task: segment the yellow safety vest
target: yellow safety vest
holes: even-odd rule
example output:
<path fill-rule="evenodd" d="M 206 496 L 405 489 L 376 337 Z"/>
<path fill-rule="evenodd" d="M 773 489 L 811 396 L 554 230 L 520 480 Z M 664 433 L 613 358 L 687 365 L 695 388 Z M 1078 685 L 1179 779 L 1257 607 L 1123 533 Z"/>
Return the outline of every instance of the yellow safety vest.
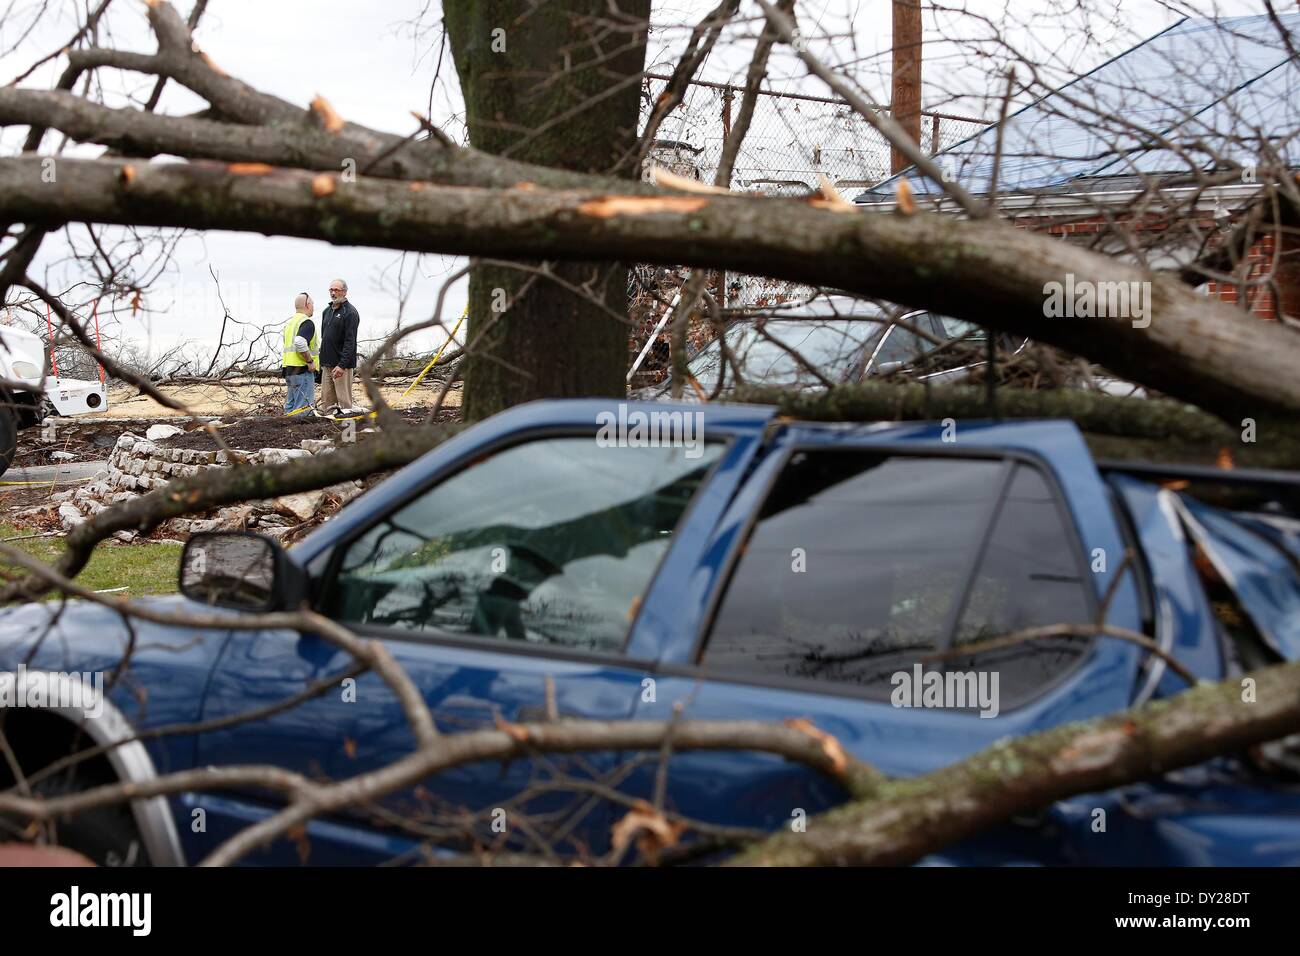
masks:
<path fill-rule="evenodd" d="M 309 318 L 304 313 L 298 312 L 293 315 L 285 326 L 283 343 L 282 362 L 283 366 L 298 367 L 305 367 L 306 363 L 292 346 L 301 322 Z M 319 330 L 314 326 L 313 335 L 309 343 L 310 354 L 317 355 L 319 351 Z"/>

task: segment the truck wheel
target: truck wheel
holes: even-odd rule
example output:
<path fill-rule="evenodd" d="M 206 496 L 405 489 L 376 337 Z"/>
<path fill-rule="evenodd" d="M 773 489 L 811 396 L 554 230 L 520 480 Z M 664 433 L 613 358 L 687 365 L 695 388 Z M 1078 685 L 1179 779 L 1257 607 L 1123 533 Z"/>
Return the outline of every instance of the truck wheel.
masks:
<path fill-rule="evenodd" d="M 17 422 L 13 410 L 6 407 L 0 407 L 0 476 L 11 466 L 17 450 Z"/>
<path fill-rule="evenodd" d="M 77 852 L 99 866 L 147 866 L 152 865 L 129 802 L 118 802 L 50 821 L 48 833 L 55 845 Z M 8 759 L 0 756 L 0 791 L 11 792 L 16 780 L 14 765 L 30 775 L 59 758 L 94 745 L 82 731 L 59 717 L 43 711 L 0 708 L 0 717 L 8 744 Z M 107 759 L 102 755 L 53 772 L 30 783 L 35 796 L 47 798 L 67 796 L 120 781 Z M 0 814 L 0 845 L 9 840 L 31 840 L 26 820 L 12 814 Z"/>
<path fill-rule="evenodd" d="M 124 802 L 80 812 L 72 817 L 55 821 L 56 845 L 81 853 L 98 866 L 121 867 L 143 867 L 151 864 L 135 823 L 129 804 Z M 117 783 L 110 775 L 97 780 L 94 776 L 72 781 L 63 773 L 40 783 L 34 788 L 41 797 L 53 797 L 70 795 L 100 784 Z"/>

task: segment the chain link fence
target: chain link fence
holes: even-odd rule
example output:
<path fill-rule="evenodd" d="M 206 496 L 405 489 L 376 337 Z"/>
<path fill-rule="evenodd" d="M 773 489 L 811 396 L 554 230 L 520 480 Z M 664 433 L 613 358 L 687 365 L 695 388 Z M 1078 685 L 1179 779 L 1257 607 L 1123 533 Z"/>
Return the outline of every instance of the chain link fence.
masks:
<path fill-rule="evenodd" d="M 817 189 L 824 174 L 848 200 L 890 175 L 891 149 L 886 139 L 844 101 L 835 98 L 760 90 L 752 120 L 734 165 L 729 185 L 732 190 L 790 197 L 809 195 Z M 681 104 L 661 123 L 643 172 L 648 179 L 656 167 L 712 185 L 725 141 L 743 100 L 743 86 L 697 81 L 690 84 Z M 662 321 L 688 270 L 638 267 L 632 285 L 632 314 L 636 322 L 630 345 L 633 366 Z M 806 298 L 814 290 L 785 281 L 732 273 L 710 275 L 709 292 L 726 308 L 737 309 L 761 307 Z M 938 152 L 986 127 L 984 120 L 939 112 L 922 112 L 920 148 L 928 154 Z M 631 385 L 654 384 L 666 375 L 668 351 L 663 330 L 641 360 Z M 643 80 L 641 124 L 642 130 L 670 77 L 651 73 Z M 712 337 L 706 326 L 694 321 L 690 337 L 692 350 Z"/>
<path fill-rule="evenodd" d="M 733 189 L 775 195 L 805 195 L 816 189 L 823 174 L 850 199 L 861 189 L 872 186 L 890 175 L 890 148 L 888 142 L 864 118 L 840 99 L 799 94 L 759 91 L 750 128 L 741 147 L 729 185 Z M 743 87 L 698 81 L 690 85 L 681 105 L 660 124 L 648 165 L 665 166 L 677 174 L 713 183 L 724 142 L 742 102 Z M 938 112 L 922 113 L 921 148 L 931 155 L 984 128 L 985 121 Z M 669 77 L 651 74 L 644 80 L 642 114 L 643 125 Z"/>

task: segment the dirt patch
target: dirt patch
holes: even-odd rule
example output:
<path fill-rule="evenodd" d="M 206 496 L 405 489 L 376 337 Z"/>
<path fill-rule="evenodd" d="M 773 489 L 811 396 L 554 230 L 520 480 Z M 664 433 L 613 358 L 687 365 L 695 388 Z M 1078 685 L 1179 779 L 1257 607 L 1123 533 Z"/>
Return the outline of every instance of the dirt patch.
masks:
<path fill-rule="evenodd" d="M 355 427 L 355 440 L 363 441 L 373 434 L 373 419 L 365 418 L 335 420 L 305 415 L 267 415 L 246 417 L 232 422 L 217 424 L 221 435 L 228 445 L 239 450 L 254 451 L 264 448 L 297 448 L 304 439 L 333 440 L 338 443 L 348 425 Z M 220 448 L 204 428 L 187 426 L 187 433 L 158 441 L 162 447 L 214 451 Z M 399 410 L 402 419 L 409 425 L 423 425 L 430 407 L 415 406 Z M 439 423 L 460 421 L 460 408 L 442 408 L 436 419 Z"/>
<path fill-rule="evenodd" d="M 297 448 L 303 439 L 335 439 L 341 434 L 341 424 L 332 420 L 305 416 L 280 416 L 251 417 L 218 426 L 221 436 L 228 445 L 237 449 L 253 451 L 263 448 Z M 197 428 L 184 434 L 161 440 L 157 443 L 163 447 L 210 450 L 218 450 L 219 446 L 205 429 Z"/>
<path fill-rule="evenodd" d="M 160 385 L 162 393 L 186 406 L 188 413 L 162 406 L 133 386 L 117 383 L 110 388 L 108 410 L 109 415 L 162 419 L 192 415 L 236 416 L 273 414 L 283 410 L 285 386 L 281 378 L 238 379 L 227 382 L 186 385 Z M 403 395 L 414 379 L 388 381 L 380 387 L 381 394 L 391 407 L 399 409 L 430 405 L 441 389 L 441 382 L 429 378 Z M 445 406 L 454 407 L 460 404 L 462 386 L 458 383 L 447 393 Z M 370 403 L 360 382 L 354 385 L 354 399 L 368 407 Z"/>
<path fill-rule="evenodd" d="M 43 483 L 32 486 L 0 486 L 0 516 L 6 517 L 19 510 L 44 503 L 54 491 L 63 490 L 71 486 L 63 483 Z M 50 530 L 43 528 L 39 530 Z"/>
<path fill-rule="evenodd" d="M 433 406 L 428 406 L 414 406 L 401 409 L 400 414 L 404 421 L 413 425 L 424 425 Z M 458 406 L 444 406 L 433 420 L 436 424 L 453 423 L 458 423 L 462 421 L 462 408 Z"/>
<path fill-rule="evenodd" d="M 103 440 L 96 441 L 97 432 L 91 429 L 69 429 L 49 435 L 38 428 L 29 428 L 19 433 L 17 448 L 11 467 L 16 469 L 64 462 L 97 460 L 106 457 L 122 428 L 118 426 L 106 431 Z"/>
<path fill-rule="evenodd" d="M 151 425 L 157 422 L 152 419 L 133 419 L 89 415 L 68 418 L 56 417 L 48 418 L 41 427 L 29 427 L 19 432 L 17 450 L 13 464 L 14 468 L 38 466 L 66 462 L 103 460 L 107 457 L 123 432 L 132 432 L 143 435 Z M 182 421 L 181 426 L 186 428 L 197 427 L 198 422 Z"/>

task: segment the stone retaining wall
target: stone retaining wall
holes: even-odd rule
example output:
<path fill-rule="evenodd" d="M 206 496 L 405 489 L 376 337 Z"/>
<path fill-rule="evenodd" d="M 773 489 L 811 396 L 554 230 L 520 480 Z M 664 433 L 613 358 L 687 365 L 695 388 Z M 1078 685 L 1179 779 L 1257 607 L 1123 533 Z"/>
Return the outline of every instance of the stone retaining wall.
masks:
<path fill-rule="evenodd" d="M 54 512 L 67 531 L 115 503 L 127 501 L 166 485 L 171 480 L 195 475 L 204 470 L 228 466 L 228 452 L 167 447 L 129 432 L 120 436 L 105 466 L 86 483 L 51 496 L 50 503 L 20 513 L 29 517 Z M 324 508 L 331 510 L 361 493 L 361 483 L 350 480 L 321 490 L 284 496 L 276 499 L 248 502 L 223 508 L 210 517 L 170 519 L 160 527 L 167 533 L 183 536 L 199 531 L 250 528 L 277 537 L 312 519 Z M 334 448 L 333 441 L 306 438 L 297 449 L 266 448 L 244 455 L 251 466 L 276 464 Z M 132 540 L 136 533 L 123 530 L 115 535 L 122 540 Z"/>

